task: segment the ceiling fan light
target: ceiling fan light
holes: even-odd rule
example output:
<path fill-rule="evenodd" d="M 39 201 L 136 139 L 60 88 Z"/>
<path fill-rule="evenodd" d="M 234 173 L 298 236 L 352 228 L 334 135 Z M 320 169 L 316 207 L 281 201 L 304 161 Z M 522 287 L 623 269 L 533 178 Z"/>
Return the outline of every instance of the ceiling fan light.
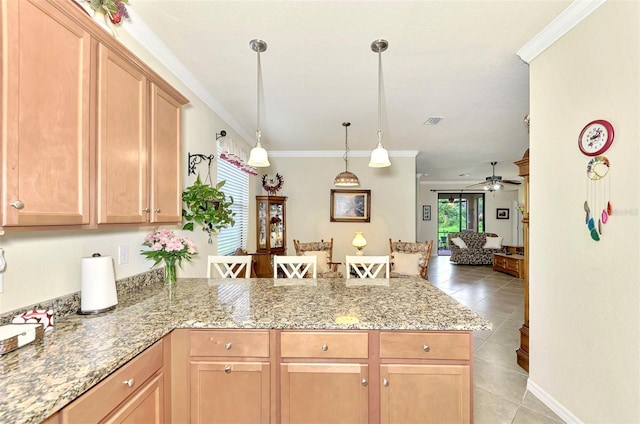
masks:
<path fill-rule="evenodd" d="M 358 177 L 354 174 L 348 171 L 345 171 L 340 173 L 335 177 L 334 184 L 336 186 L 350 187 L 355 186 L 359 186 L 360 184 Z"/>
<path fill-rule="evenodd" d="M 367 166 L 377 168 L 385 167 L 389 167 L 391 164 L 387 150 L 382 146 L 382 143 L 378 143 L 378 146 L 372 151 L 369 164 Z"/>
<path fill-rule="evenodd" d="M 262 146 L 259 140 L 256 145 L 250 152 L 250 156 L 247 164 L 251 166 L 258 167 L 269 167 L 270 165 L 267 152 Z"/>
<path fill-rule="evenodd" d="M 492 187 L 494 191 L 495 190 L 499 190 L 505 187 L 504 186 L 504 185 L 499 182 L 495 182 L 497 183 L 494 183 Z"/>

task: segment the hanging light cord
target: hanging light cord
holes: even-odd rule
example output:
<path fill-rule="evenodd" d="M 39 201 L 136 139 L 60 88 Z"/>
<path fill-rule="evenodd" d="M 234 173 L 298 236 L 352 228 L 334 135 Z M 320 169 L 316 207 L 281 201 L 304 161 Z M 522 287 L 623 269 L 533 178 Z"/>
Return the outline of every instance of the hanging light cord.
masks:
<path fill-rule="evenodd" d="M 345 153 L 343 157 L 345 162 L 345 172 L 348 172 L 348 154 L 349 150 L 348 145 L 348 141 L 347 135 L 348 127 L 347 123 L 342 124 L 345 126 Z"/>
<path fill-rule="evenodd" d="M 382 87 L 381 78 L 382 70 L 381 53 L 382 48 L 378 47 L 378 129 L 377 133 L 378 143 L 381 144 L 382 140 L 381 117 L 381 95 Z"/>
<path fill-rule="evenodd" d="M 258 48 L 257 55 L 257 127 L 256 132 L 257 144 L 260 145 L 261 143 L 260 116 L 260 99 L 261 83 L 260 85 L 261 66 L 260 51 Z"/>

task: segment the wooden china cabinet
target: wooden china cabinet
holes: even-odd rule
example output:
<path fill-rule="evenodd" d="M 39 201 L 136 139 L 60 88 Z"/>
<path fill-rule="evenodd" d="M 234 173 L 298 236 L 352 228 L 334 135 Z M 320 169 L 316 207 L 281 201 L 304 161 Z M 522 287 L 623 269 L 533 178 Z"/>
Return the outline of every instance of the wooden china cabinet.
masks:
<path fill-rule="evenodd" d="M 523 225 L 524 259 L 522 269 L 522 275 L 524 287 L 524 322 L 520 330 L 520 346 L 516 351 L 518 365 L 529 372 L 529 150 L 527 150 L 521 160 L 514 162 L 519 168 L 519 176 L 524 177 L 523 189 L 524 187 L 524 211 L 522 221 Z"/>
<path fill-rule="evenodd" d="M 286 255 L 286 196 L 256 196 L 256 212 L 257 246 L 256 253 L 252 255 L 254 262 L 254 274 L 258 277 L 269 278 L 273 276 L 272 255 Z"/>
<path fill-rule="evenodd" d="M 257 230 L 257 252 L 284 255 L 286 251 L 286 203 L 287 197 L 281 196 L 256 196 Z"/>

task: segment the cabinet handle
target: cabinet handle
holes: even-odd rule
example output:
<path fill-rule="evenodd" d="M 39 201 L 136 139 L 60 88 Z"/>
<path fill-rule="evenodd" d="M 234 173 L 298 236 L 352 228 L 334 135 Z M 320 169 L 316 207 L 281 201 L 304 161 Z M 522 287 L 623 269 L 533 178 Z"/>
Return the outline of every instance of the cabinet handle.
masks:
<path fill-rule="evenodd" d="M 142 212 L 147 213 L 151 212 L 150 211 L 150 209 L 149 208 L 146 208 L 142 209 Z"/>
<path fill-rule="evenodd" d="M 389 387 L 389 382 L 385 377 L 382 382 L 383 386 L 387 387 L 388 385 Z"/>
<path fill-rule="evenodd" d="M 232 368 L 231 367 L 230 365 L 227 365 L 224 370 L 226 374 L 227 373 L 231 373 Z"/>
<path fill-rule="evenodd" d="M 423 345 L 423 351 L 425 352 L 429 352 L 430 350 L 430 346 L 428 345 Z"/>
<path fill-rule="evenodd" d="M 365 386 L 365 388 L 368 384 L 368 382 L 366 378 L 362 378 L 361 382 L 362 386 Z"/>
<path fill-rule="evenodd" d="M 18 200 L 17 200 L 10 203 L 10 206 L 14 207 L 16 209 L 20 210 L 24 208 L 24 204 L 22 201 Z"/>
<path fill-rule="evenodd" d="M 155 209 L 154 210 L 155 213 L 160 213 L 161 211 L 161 209 L 159 208 L 157 208 Z"/>
<path fill-rule="evenodd" d="M 328 346 L 327 344 L 323 344 L 321 348 L 321 350 L 326 352 L 328 350 Z"/>
<path fill-rule="evenodd" d="M 225 349 L 227 350 L 230 350 L 232 346 L 232 343 L 228 342 L 230 343 L 226 343 L 225 345 Z"/>
<path fill-rule="evenodd" d="M 136 381 L 132 378 L 128 379 L 122 383 L 130 388 L 134 386 L 135 382 Z"/>

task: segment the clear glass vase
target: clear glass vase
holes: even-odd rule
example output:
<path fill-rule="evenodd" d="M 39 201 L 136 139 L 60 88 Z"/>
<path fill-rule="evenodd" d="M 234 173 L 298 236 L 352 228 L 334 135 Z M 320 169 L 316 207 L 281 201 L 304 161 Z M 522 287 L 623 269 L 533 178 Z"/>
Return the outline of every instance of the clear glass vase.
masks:
<path fill-rule="evenodd" d="M 177 280 L 177 274 L 176 263 L 175 259 L 165 259 L 165 275 L 164 282 L 168 285 L 172 285 L 176 284 Z"/>

